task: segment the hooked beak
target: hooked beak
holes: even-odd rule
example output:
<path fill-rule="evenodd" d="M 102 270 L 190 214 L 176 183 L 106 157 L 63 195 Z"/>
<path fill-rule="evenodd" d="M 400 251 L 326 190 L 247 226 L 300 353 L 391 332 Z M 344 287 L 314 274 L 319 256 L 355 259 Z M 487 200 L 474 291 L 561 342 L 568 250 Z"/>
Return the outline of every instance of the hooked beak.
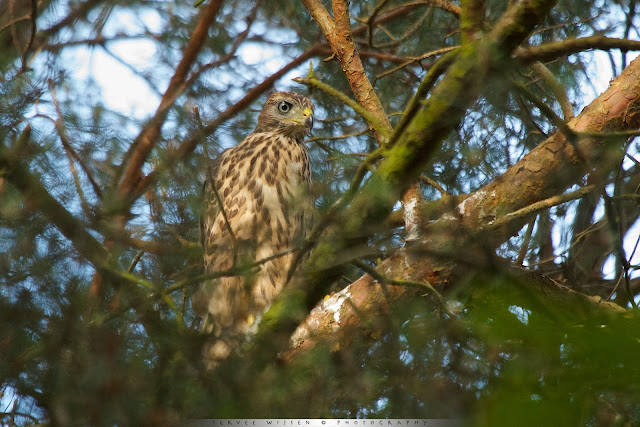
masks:
<path fill-rule="evenodd" d="M 314 119 L 313 116 L 313 112 L 310 107 L 306 107 L 303 111 L 304 124 L 307 130 L 307 132 L 310 132 L 313 127 L 313 123 Z"/>

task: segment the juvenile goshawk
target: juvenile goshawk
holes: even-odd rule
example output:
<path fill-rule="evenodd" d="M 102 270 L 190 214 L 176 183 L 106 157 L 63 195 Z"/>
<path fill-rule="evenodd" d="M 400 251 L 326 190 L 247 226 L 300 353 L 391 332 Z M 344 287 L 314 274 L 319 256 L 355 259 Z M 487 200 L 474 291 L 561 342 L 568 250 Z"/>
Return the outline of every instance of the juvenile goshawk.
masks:
<path fill-rule="evenodd" d="M 313 205 L 309 196 L 311 180 L 309 154 L 303 140 L 312 128 L 314 105 L 307 97 L 291 92 L 276 92 L 269 96 L 259 116 L 256 129 L 239 144 L 222 152 L 213 162 L 204 185 L 204 203 L 201 224 L 201 240 L 204 247 L 204 264 L 206 273 L 222 272 L 236 266 L 259 261 L 294 248 L 309 228 Z M 203 331 L 212 334 L 212 342 L 205 350 L 205 363 L 210 366 L 227 357 L 232 349 L 250 336 L 261 315 L 284 287 L 294 256 L 292 252 L 263 263 L 249 275 L 219 278 L 203 283 L 193 296 L 193 309 L 204 320 Z"/>

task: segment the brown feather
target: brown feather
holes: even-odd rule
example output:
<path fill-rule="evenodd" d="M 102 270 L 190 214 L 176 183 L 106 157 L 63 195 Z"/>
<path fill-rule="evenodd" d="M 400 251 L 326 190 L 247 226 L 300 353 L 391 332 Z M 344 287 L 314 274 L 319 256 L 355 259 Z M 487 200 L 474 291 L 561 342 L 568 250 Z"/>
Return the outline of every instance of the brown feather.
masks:
<path fill-rule="evenodd" d="M 313 116 L 305 113 L 305 109 L 313 110 L 313 103 L 305 97 L 291 92 L 277 92 L 270 95 L 258 118 L 258 123 L 254 131 L 236 146 L 226 150 L 214 161 L 204 185 L 204 203 L 201 224 L 201 241 L 203 245 L 205 272 L 212 273 L 227 270 L 240 263 L 254 263 L 287 250 L 294 249 L 309 228 L 313 204 L 308 195 L 311 182 L 308 150 L 303 141 L 313 122 Z M 206 350 L 205 361 L 211 367 L 250 336 L 256 325 L 250 319 L 259 318 L 284 287 L 295 254 L 289 253 L 259 265 L 256 274 L 216 279 L 203 283 L 193 296 L 193 310 L 204 319 L 203 331 L 212 334 L 213 340 Z M 289 106 L 279 108 L 284 101 Z M 217 193 L 222 203 L 218 203 Z"/>

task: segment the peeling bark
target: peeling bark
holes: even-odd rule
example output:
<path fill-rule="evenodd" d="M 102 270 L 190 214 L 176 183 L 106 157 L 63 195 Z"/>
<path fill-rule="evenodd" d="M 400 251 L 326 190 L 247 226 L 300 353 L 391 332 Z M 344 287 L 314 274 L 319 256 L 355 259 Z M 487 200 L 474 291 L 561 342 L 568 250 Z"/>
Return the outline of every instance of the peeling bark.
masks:
<path fill-rule="evenodd" d="M 569 127 L 576 132 L 588 132 L 590 136 L 579 138 L 577 151 L 562 133 L 556 133 L 543 142 L 496 180 L 477 192 L 480 196 L 464 200 L 465 212 L 461 220 L 465 229 L 476 230 L 497 218 L 536 202 L 561 193 L 581 179 L 592 168 L 600 170 L 608 170 L 617 157 L 612 155 L 611 151 L 620 147 L 609 139 L 593 137 L 592 133 L 637 130 L 640 126 L 640 59 L 636 59 L 613 81 L 608 89 L 588 106 L 575 118 L 568 123 Z M 501 244 L 518 231 L 530 219 L 525 217 L 514 221 L 503 232 L 492 235 L 492 242 L 494 246 Z M 580 157 L 585 156 L 587 165 Z"/>

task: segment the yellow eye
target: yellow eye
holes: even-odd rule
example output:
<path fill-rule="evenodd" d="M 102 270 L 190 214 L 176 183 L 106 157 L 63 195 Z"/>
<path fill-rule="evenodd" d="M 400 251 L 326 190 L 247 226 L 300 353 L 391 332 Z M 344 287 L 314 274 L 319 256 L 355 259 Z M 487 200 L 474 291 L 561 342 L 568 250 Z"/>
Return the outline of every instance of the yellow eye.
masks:
<path fill-rule="evenodd" d="M 286 101 L 281 101 L 278 105 L 278 110 L 279 112 L 284 114 L 288 113 L 291 109 L 292 108 L 292 104 Z"/>

